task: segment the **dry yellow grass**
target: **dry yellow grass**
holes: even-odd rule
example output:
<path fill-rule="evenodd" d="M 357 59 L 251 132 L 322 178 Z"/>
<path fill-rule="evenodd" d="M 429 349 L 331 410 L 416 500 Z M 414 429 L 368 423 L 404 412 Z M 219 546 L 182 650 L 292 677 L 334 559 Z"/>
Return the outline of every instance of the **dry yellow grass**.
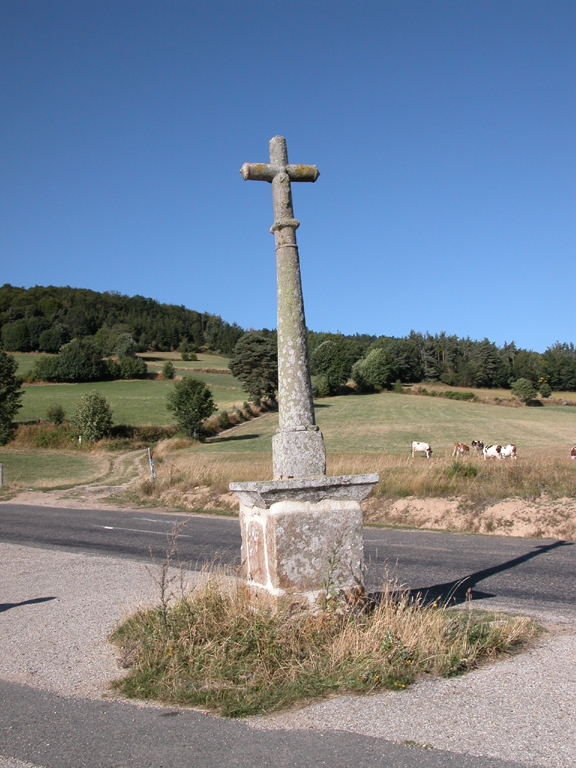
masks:
<path fill-rule="evenodd" d="M 527 617 L 508 617 L 469 610 L 448 610 L 439 603 L 427 606 L 399 591 L 394 583 L 385 583 L 379 602 L 349 607 L 330 599 L 314 613 L 295 605 L 254 604 L 245 586 L 228 573 L 220 572 L 205 575 L 194 590 L 172 599 L 164 587 L 160 604 L 155 609 L 138 611 L 115 632 L 113 639 L 122 648 L 125 664 L 131 672 L 115 684 L 129 697 L 154 698 L 178 704 L 198 705 L 217 710 L 225 716 L 242 716 L 270 712 L 309 699 L 347 691 L 364 693 L 383 688 L 403 689 L 421 673 L 451 676 L 475 667 L 482 660 L 511 651 L 535 635 L 537 628 Z"/>

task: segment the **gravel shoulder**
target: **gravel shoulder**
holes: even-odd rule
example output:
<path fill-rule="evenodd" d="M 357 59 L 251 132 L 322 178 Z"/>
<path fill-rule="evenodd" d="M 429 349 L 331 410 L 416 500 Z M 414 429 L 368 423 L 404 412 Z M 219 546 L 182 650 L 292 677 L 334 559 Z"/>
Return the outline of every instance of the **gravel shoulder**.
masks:
<path fill-rule="evenodd" d="M 256 729 L 314 729 L 322 731 L 341 730 L 393 741 L 413 743 L 464 754 L 503 759 L 556 768 L 576 767 L 576 615 L 539 615 L 550 629 L 530 651 L 450 680 L 427 679 L 400 693 L 388 692 L 366 697 L 343 696 L 268 718 L 253 718 L 246 722 Z M 71 697 L 93 698 L 114 697 L 108 682 L 121 674 L 114 649 L 106 639 L 121 619 L 138 606 L 154 601 L 157 591 L 153 574 L 141 563 L 120 559 L 13 545 L 0 543 L 0 678 Z M 0 768 L 20 768 L 24 764 L 0 759 Z"/>

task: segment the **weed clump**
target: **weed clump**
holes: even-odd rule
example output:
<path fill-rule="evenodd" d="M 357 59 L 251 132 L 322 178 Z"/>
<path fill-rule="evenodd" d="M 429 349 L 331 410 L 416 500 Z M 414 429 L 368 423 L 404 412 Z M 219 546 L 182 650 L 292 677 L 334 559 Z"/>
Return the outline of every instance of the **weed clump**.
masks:
<path fill-rule="evenodd" d="M 348 607 L 326 604 L 313 613 L 291 603 L 280 607 L 262 602 L 256 606 L 242 583 L 226 572 L 205 573 L 197 588 L 169 601 L 166 596 L 156 608 L 138 611 L 116 630 L 111 639 L 122 649 L 124 665 L 130 669 L 128 676 L 115 682 L 115 687 L 131 698 L 157 699 L 174 704 L 207 707 L 225 716 L 238 717 L 275 711 L 308 700 L 342 692 L 366 693 L 379 689 L 403 689 L 425 672 L 449 677 L 475 667 L 481 660 L 510 651 L 535 634 L 536 626 L 525 617 L 505 617 L 468 610 L 448 610 L 437 603 L 429 607 L 388 585 L 378 603 L 366 602 L 363 606 Z"/>

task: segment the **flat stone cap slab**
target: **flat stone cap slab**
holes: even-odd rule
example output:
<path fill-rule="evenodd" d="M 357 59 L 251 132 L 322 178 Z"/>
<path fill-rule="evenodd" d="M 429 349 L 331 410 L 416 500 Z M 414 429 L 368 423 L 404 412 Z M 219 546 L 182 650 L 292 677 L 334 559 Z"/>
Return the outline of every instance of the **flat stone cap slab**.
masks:
<path fill-rule="evenodd" d="M 358 475 L 349 475 L 333 477 L 321 476 L 310 478 L 299 478 L 284 480 L 260 481 L 231 483 L 228 488 L 237 495 L 242 503 L 248 506 L 254 506 L 265 509 L 269 508 L 272 504 L 283 501 L 291 501 L 316 502 L 327 500 L 345 500 L 362 501 L 379 481 L 379 473 Z"/>

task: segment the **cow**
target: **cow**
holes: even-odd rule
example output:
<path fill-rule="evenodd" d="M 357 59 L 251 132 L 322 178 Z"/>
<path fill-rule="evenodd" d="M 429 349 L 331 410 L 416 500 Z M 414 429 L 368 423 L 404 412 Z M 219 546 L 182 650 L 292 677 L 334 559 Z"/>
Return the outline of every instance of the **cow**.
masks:
<path fill-rule="evenodd" d="M 501 448 L 501 458 L 505 458 L 509 457 L 515 459 L 517 458 L 516 451 L 516 446 L 513 444 L 509 444 Z"/>
<path fill-rule="evenodd" d="M 489 458 L 495 458 L 499 460 L 502 458 L 501 453 L 501 445 L 486 445 L 483 449 L 484 460 L 487 460 Z"/>
<path fill-rule="evenodd" d="M 573 446 L 570 453 L 571 459 L 572 460 L 576 460 L 576 446 L 574 448 Z"/>
<path fill-rule="evenodd" d="M 424 442 L 414 441 L 412 443 L 411 455 L 414 458 L 416 452 L 425 452 L 427 457 L 430 458 L 432 450 L 429 444 Z"/>
<path fill-rule="evenodd" d="M 463 456 L 469 454 L 469 446 L 465 444 L 458 443 L 454 443 L 454 447 L 452 456 L 455 457 L 459 455 Z"/>
<path fill-rule="evenodd" d="M 481 454 L 483 450 L 484 446 L 483 442 L 479 440 L 474 440 L 471 442 L 472 448 L 476 454 Z"/>

